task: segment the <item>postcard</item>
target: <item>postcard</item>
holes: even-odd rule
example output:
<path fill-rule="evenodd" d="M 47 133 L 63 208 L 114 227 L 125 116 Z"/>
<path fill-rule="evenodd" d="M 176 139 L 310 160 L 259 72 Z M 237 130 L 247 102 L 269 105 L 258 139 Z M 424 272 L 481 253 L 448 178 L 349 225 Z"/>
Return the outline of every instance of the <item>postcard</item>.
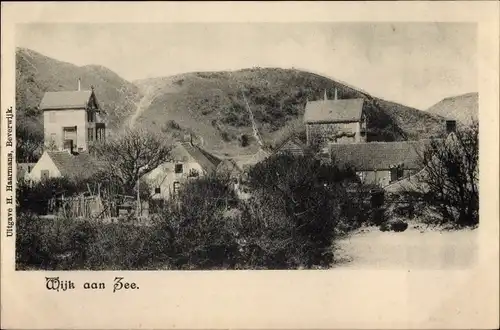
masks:
<path fill-rule="evenodd" d="M 154 2 L 2 3 L 1 229 L 2 329 L 267 328 L 418 328 L 497 328 L 499 320 L 498 272 L 499 250 L 498 212 L 499 38 L 499 2 Z"/>

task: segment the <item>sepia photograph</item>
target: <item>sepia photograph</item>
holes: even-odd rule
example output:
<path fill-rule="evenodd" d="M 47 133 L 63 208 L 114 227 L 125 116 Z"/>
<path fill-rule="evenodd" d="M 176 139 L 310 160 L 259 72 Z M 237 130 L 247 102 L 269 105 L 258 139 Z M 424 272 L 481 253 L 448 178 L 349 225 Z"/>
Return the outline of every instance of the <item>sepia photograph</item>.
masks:
<path fill-rule="evenodd" d="M 363 269 L 466 269 L 474 265 L 477 252 L 477 229 L 479 225 L 479 148 L 477 23 L 392 22 L 255 23 L 17 23 L 15 33 L 16 183 L 16 270 L 236 270 Z"/>
<path fill-rule="evenodd" d="M 490 1 L 397 1 L 105 2 L 14 2 L 1 4 L 1 56 L 0 177 L 2 238 L 0 243 L 1 329 L 497 329 L 499 325 L 499 158 L 499 3 Z"/>

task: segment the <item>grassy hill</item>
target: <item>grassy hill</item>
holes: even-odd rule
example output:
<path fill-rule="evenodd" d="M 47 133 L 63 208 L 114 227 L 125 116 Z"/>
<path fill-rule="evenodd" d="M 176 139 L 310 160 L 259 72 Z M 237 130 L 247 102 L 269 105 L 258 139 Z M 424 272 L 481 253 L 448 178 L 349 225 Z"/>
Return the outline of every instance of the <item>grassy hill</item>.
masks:
<path fill-rule="evenodd" d="M 135 105 L 141 98 L 139 90 L 135 85 L 123 79 L 112 71 L 104 67 L 95 65 L 79 66 L 53 59 L 31 50 L 19 47 L 16 51 L 16 107 L 18 115 L 39 115 L 37 108 L 46 91 L 57 91 L 78 90 L 78 78 L 81 78 L 81 89 L 89 90 L 91 85 L 95 86 L 95 91 L 101 106 L 108 114 L 110 127 L 119 127 L 136 109 Z"/>
<path fill-rule="evenodd" d="M 252 135 L 250 119 L 245 105 L 244 94 L 254 114 L 259 130 L 268 144 L 272 145 L 287 135 L 289 131 L 301 131 L 305 129 L 302 120 L 307 100 L 322 99 L 326 89 L 329 97 L 333 98 L 334 89 L 337 88 L 339 98 L 365 98 L 371 140 L 397 140 L 423 138 L 440 132 L 443 126 L 439 117 L 395 103 L 372 97 L 365 92 L 319 75 L 293 69 L 265 68 L 255 68 L 229 72 L 202 72 L 188 73 L 170 77 L 157 78 L 134 81 L 144 95 L 149 95 L 148 105 L 137 118 L 137 123 L 160 130 L 174 122 L 179 126 L 191 128 L 196 135 L 202 136 L 209 147 L 230 154 L 245 152 L 241 147 L 241 135 Z M 256 144 L 254 140 L 250 148 Z"/>
<path fill-rule="evenodd" d="M 107 111 L 111 128 L 118 129 L 125 123 L 144 125 L 153 130 L 175 132 L 179 137 L 191 131 L 207 148 L 219 154 L 247 154 L 257 150 L 257 143 L 253 138 L 252 127 L 243 94 L 252 109 L 258 129 L 267 145 L 274 146 L 293 132 L 304 135 L 303 115 L 306 102 L 323 98 L 325 89 L 331 99 L 337 87 L 339 98 L 364 98 L 368 117 L 369 139 L 374 140 L 398 140 L 424 138 L 442 131 L 443 125 L 440 117 L 432 114 L 374 97 L 356 88 L 313 73 L 292 69 L 268 68 L 255 68 L 229 72 L 196 72 L 167 77 L 147 79 L 133 82 L 126 81 L 107 68 L 94 65 L 78 66 L 53 59 L 28 49 L 17 49 L 16 54 L 16 101 L 18 125 L 43 133 L 40 112 L 36 109 L 45 91 L 76 90 L 78 77 L 82 79 L 82 88 L 87 89 L 93 84 L 102 107 Z M 31 139 L 40 140 L 40 133 Z"/>
<path fill-rule="evenodd" d="M 478 93 L 468 93 L 462 95 L 451 97 L 446 98 L 441 101 L 430 107 L 427 111 L 432 114 L 438 115 L 452 119 L 454 119 L 464 124 L 470 124 L 473 119 L 477 120 L 479 115 L 478 110 L 479 106 L 478 101 Z"/>

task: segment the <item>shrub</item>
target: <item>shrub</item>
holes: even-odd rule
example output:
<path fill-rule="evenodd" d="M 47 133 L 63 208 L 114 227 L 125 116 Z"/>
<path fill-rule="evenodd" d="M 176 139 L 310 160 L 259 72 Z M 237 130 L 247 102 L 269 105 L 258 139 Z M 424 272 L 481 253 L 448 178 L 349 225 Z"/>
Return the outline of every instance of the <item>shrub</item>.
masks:
<path fill-rule="evenodd" d="M 241 146 L 243 147 L 247 147 L 249 144 L 250 137 L 249 139 L 248 135 L 244 134 L 241 137 Z"/>
<path fill-rule="evenodd" d="M 238 230 L 234 227 L 234 223 L 226 219 L 224 215 L 237 198 L 228 179 L 213 176 L 201 178 L 187 183 L 181 189 L 176 199 L 169 201 L 166 206 L 156 227 L 159 232 L 170 233 L 172 248 L 171 258 L 173 267 L 183 269 L 234 268 L 238 257 L 238 246 L 236 240 Z"/>
<path fill-rule="evenodd" d="M 355 180 L 355 175 L 350 169 L 341 169 L 333 164 L 323 163 L 313 157 L 285 155 L 271 157 L 253 167 L 249 173 L 249 184 L 254 190 L 254 199 L 250 205 L 245 224 L 253 224 L 254 228 L 248 231 L 252 238 L 247 253 L 253 253 L 251 260 L 262 260 L 263 266 L 273 268 L 306 267 L 327 266 L 333 261 L 333 243 L 341 225 L 348 228 L 351 214 L 348 212 L 346 183 Z"/>

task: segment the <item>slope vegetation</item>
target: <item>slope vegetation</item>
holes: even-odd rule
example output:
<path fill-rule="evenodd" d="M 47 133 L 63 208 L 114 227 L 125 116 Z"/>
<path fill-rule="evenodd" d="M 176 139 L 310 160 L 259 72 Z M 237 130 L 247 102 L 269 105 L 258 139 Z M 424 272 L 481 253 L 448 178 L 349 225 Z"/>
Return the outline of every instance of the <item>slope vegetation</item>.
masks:
<path fill-rule="evenodd" d="M 254 68 L 228 72 L 202 72 L 188 73 L 170 77 L 147 79 L 135 82 L 143 93 L 152 94 L 150 106 L 141 113 L 137 120 L 141 124 L 159 130 L 166 129 L 167 122 L 174 122 L 181 127 L 189 127 L 197 135 L 202 136 L 209 147 L 230 154 L 243 152 L 241 148 L 241 139 L 242 135 L 253 136 L 252 127 L 243 94 L 247 99 L 260 132 L 267 144 L 272 145 L 290 132 L 303 130 L 302 119 L 307 100 L 322 99 L 326 90 L 329 98 L 333 98 L 335 87 L 339 98 L 365 98 L 371 140 L 400 140 L 427 137 L 440 131 L 442 127 L 441 118 L 409 107 L 372 97 L 365 92 L 319 75 L 293 69 L 267 68 Z M 253 139 L 250 148 L 256 144 Z"/>

